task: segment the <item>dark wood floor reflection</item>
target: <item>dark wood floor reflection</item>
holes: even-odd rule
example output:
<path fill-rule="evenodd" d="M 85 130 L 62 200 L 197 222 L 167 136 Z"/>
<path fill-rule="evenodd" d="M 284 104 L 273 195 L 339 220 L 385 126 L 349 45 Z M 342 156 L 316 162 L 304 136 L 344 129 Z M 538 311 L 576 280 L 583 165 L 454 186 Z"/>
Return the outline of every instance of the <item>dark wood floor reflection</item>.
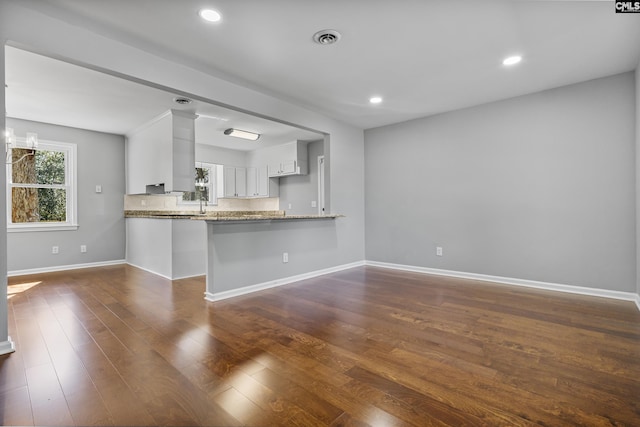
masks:
<path fill-rule="evenodd" d="M 640 313 L 633 303 L 365 267 L 343 271 L 271 290 L 215 303 L 203 301 L 204 277 L 171 282 L 127 265 L 9 278 L 9 329 L 18 351 L 0 358 L 0 423 L 6 425 L 108 425 L 403 426 L 489 426 L 640 425 Z"/>

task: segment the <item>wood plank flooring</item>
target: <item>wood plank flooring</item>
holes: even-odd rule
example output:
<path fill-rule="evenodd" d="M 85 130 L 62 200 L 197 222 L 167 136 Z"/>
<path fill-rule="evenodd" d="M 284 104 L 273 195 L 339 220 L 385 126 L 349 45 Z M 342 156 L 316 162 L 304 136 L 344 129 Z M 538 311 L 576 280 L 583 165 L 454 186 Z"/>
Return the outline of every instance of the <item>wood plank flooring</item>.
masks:
<path fill-rule="evenodd" d="M 392 426 L 640 426 L 640 313 L 633 303 L 367 267 L 356 268 L 217 303 L 204 302 L 204 277 L 173 282 L 132 267 L 124 265 L 9 278 L 9 328 L 18 350 L 12 355 L 0 357 L 0 425 L 17 425 Z"/>

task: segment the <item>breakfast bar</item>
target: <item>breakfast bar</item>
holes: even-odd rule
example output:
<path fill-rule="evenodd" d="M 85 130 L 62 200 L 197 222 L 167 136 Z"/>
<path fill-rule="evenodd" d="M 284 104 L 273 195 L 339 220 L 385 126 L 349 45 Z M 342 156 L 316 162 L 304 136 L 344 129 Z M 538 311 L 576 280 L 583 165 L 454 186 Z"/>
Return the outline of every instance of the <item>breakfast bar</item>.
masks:
<path fill-rule="evenodd" d="M 203 214 L 197 211 L 127 210 L 125 214 L 132 235 L 139 236 L 136 241 L 145 246 L 136 251 L 142 260 L 151 252 L 171 246 L 170 252 L 161 252 L 151 263 L 157 267 L 140 266 L 151 271 L 168 268 L 158 273 L 170 279 L 176 279 L 193 275 L 183 270 L 176 272 L 177 265 L 196 264 L 204 259 L 202 267 L 206 276 L 205 300 L 215 301 L 287 283 L 294 279 L 301 279 L 308 270 L 310 260 L 318 260 L 314 255 L 318 250 L 337 247 L 336 219 L 343 216 L 338 214 L 318 215 L 286 215 L 284 211 L 210 211 Z M 145 245 L 144 241 L 158 239 L 165 234 L 171 245 L 161 244 Z M 136 242 L 130 242 L 130 248 L 136 248 Z M 204 222 L 205 227 L 198 225 Z M 142 228 L 145 234 L 139 233 Z"/>

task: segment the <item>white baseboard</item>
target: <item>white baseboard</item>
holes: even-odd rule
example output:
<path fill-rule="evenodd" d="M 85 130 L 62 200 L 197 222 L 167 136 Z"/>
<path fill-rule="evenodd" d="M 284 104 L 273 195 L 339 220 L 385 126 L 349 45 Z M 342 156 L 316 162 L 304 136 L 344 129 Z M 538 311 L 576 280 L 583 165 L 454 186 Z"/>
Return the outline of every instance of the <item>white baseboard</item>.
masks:
<path fill-rule="evenodd" d="M 176 277 L 171 280 L 179 280 L 192 278 L 199 277 L 206 277 L 206 273 L 202 273 L 200 274 L 194 274 L 183 276 Z"/>
<path fill-rule="evenodd" d="M 360 261 L 351 263 L 314 271 L 297 275 L 261 283 L 240 288 L 227 291 L 217 292 L 213 293 L 205 292 L 205 300 L 213 302 L 235 297 L 276 287 L 281 286 L 295 282 L 316 277 L 327 274 L 365 265 L 365 261 Z"/>
<path fill-rule="evenodd" d="M 15 345 L 10 336 L 8 336 L 6 341 L 0 342 L 0 355 L 8 354 L 11 353 L 15 352 Z"/>
<path fill-rule="evenodd" d="M 195 277 L 204 276 L 207 274 L 205 273 L 197 274 L 175 277 L 173 278 L 169 276 L 165 275 L 144 267 L 134 264 L 130 262 L 126 262 L 127 264 L 131 266 L 145 271 L 161 277 L 170 280 L 177 280 L 190 278 Z"/>
<path fill-rule="evenodd" d="M 149 269 L 132 263 L 130 262 L 126 262 L 127 264 L 131 266 L 139 269 L 153 274 L 169 280 L 173 280 L 168 276 Z"/>
<path fill-rule="evenodd" d="M 108 261 L 88 263 L 70 265 L 56 266 L 38 268 L 21 270 L 15 270 L 7 272 L 7 277 L 11 277 L 18 276 L 36 274 L 54 272 L 67 270 L 71 270 L 105 266 L 126 264 L 126 260 L 114 260 L 112 261 Z"/>
<path fill-rule="evenodd" d="M 601 297 L 629 301 L 635 301 L 640 310 L 640 296 L 634 293 L 576 286 L 505 277 L 438 269 L 389 263 L 373 261 L 365 261 L 366 266 L 371 266 L 392 269 L 429 274 L 484 281 L 503 284 L 527 287 L 569 293 Z"/>

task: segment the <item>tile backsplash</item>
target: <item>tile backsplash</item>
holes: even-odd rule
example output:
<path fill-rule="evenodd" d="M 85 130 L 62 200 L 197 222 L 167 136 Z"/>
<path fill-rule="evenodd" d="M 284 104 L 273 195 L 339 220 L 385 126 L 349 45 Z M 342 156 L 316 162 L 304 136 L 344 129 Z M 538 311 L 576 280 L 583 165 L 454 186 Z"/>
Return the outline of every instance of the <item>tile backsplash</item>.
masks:
<path fill-rule="evenodd" d="M 128 211 L 136 210 L 183 211 L 192 211 L 201 209 L 199 203 L 178 203 L 180 196 L 170 195 L 124 195 L 124 209 Z M 218 204 L 213 206 L 211 205 L 204 207 L 208 212 L 225 211 L 262 211 L 279 210 L 279 198 L 275 198 L 227 199 L 218 199 Z"/>

